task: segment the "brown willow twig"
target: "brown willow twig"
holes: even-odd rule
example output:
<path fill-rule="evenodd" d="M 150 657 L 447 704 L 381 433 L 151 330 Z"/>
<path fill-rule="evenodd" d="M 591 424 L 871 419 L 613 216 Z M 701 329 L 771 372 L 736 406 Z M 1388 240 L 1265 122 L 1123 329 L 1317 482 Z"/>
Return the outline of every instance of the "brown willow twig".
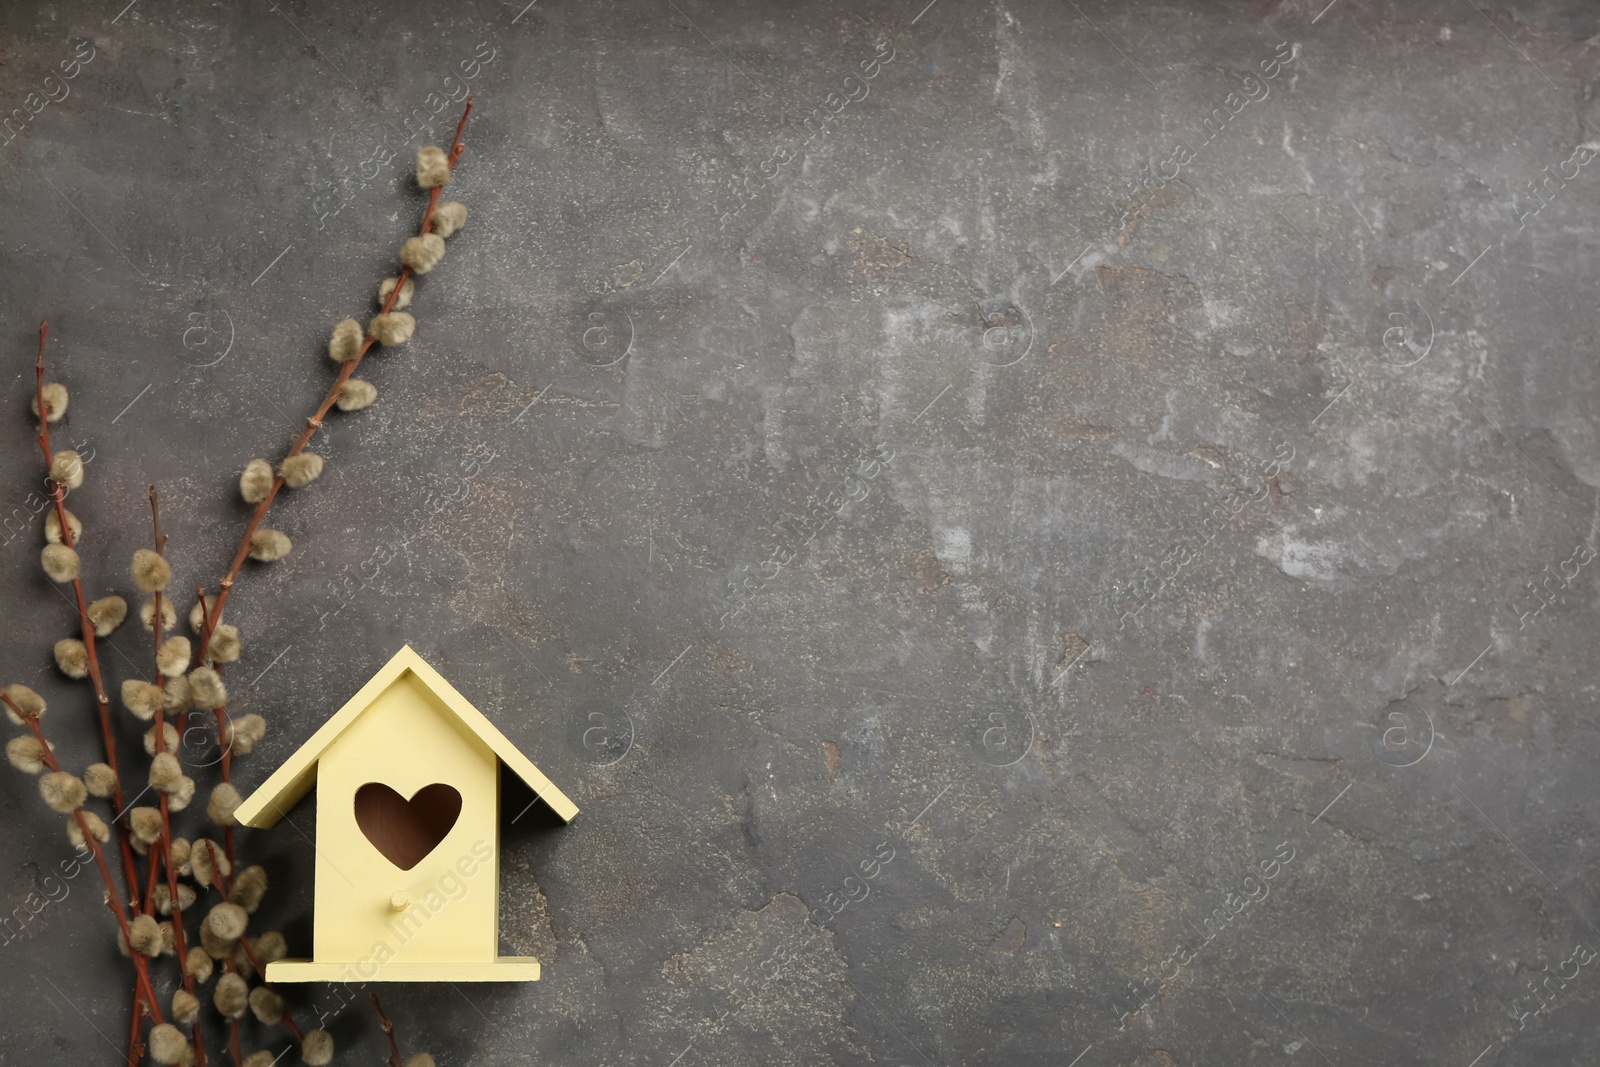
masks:
<path fill-rule="evenodd" d="M 151 876 L 153 881 L 158 866 L 164 869 L 169 896 L 175 953 L 178 961 L 181 979 L 186 991 L 195 996 L 197 983 L 187 964 L 187 949 L 182 910 L 178 897 L 177 872 L 172 860 L 171 844 L 173 835 L 168 794 L 158 791 L 158 800 L 163 829 L 159 845 L 159 863 L 156 847 L 150 850 Z M 155 553 L 163 556 L 167 537 L 160 524 L 158 491 L 152 484 L 149 491 Z M 165 678 L 159 667 L 159 652 L 162 642 L 162 634 L 158 627 L 161 615 L 162 593 L 158 589 L 154 595 L 156 626 L 152 626 L 156 664 L 156 686 L 164 686 Z M 195 1052 L 195 1067 L 206 1067 L 205 1051 L 198 1015 L 191 1027 L 191 1043 Z M 166 751 L 164 699 L 155 716 L 155 732 L 157 753 Z M 146 914 L 153 911 L 153 889 L 147 892 Z M 181 749 L 173 755 L 181 760 Z"/>
<path fill-rule="evenodd" d="M 241 937 L 238 941 L 238 947 L 243 950 L 252 967 L 260 977 L 263 985 L 276 994 L 276 986 L 267 980 L 265 968 L 261 965 L 246 937 Z M 213 875 L 212 886 L 227 900 L 227 893 L 222 883 L 216 862 L 215 844 L 206 840 L 206 846 L 211 856 Z M 281 1024 L 290 1032 L 297 1042 L 303 1045 L 304 1038 L 300 1029 L 293 1020 L 285 1003 L 282 1012 Z M 228 969 L 234 969 L 233 954 L 230 952 L 226 962 Z"/>
<path fill-rule="evenodd" d="M 150 983 L 148 972 L 148 957 L 133 947 L 125 932 L 124 939 L 129 941 L 129 953 L 134 962 L 136 973 L 136 982 L 144 988 L 144 1003 L 148 1005 L 148 1010 L 156 1023 L 161 1024 L 165 1021 Z M 121 924 L 126 922 L 126 918 L 119 900 L 108 893 L 104 902 Z M 96 857 L 102 869 L 103 875 L 109 875 L 109 869 L 104 863 L 102 854 L 97 850 Z"/>
<path fill-rule="evenodd" d="M 93 625 L 87 614 L 87 603 L 81 578 L 75 576 L 72 580 L 83 643 L 86 647 L 88 673 L 94 689 L 107 763 L 115 774 L 113 798 L 118 815 L 115 820 L 126 831 L 119 836 L 130 906 L 139 907 L 139 892 L 135 864 L 127 832 L 127 814 L 118 766 L 117 751 L 111 723 L 110 703 L 103 686 L 96 647 L 97 636 Z M 44 457 L 47 474 L 52 470 L 54 457 L 49 436 L 49 406 L 44 398 L 45 348 L 48 330 L 47 319 L 40 323 L 40 339 L 36 365 L 36 403 L 39 410 L 39 431 L 37 440 Z M 51 494 L 63 544 L 70 549 L 76 547 L 64 506 L 65 487 L 51 474 Z"/>
<path fill-rule="evenodd" d="M 229 1041 L 228 1045 L 230 1056 L 235 1067 L 242 1067 L 241 1029 L 237 1018 L 228 1016 Z M 218 869 L 215 845 L 209 841 L 204 842 L 211 859 L 213 876 L 211 884 L 226 901 L 229 894 L 224 886 Z M 237 972 L 234 955 L 231 949 L 221 962 L 225 973 L 232 974 Z M 238 941 L 238 945 L 247 945 L 246 937 L 241 936 Z"/>
<path fill-rule="evenodd" d="M 218 741 L 221 754 L 222 777 L 225 782 L 231 780 L 231 745 L 226 735 L 226 712 L 225 705 L 213 709 L 218 730 Z M 209 637 L 215 627 L 211 624 L 212 617 L 220 617 L 220 611 L 208 608 L 203 588 L 197 584 L 194 588 L 198 599 L 197 605 L 202 615 L 202 633 L 206 635 L 207 645 L 202 647 L 201 654 L 196 661 L 197 665 L 205 664 L 208 651 Z M 220 671 L 220 664 L 213 662 L 212 667 Z M 228 857 L 231 864 L 232 858 L 231 850 Z"/>
<path fill-rule="evenodd" d="M 228 571 L 220 582 L 215 609 L 207 620 L 199 641 L 199 661 L 205 661 L 212 635 L 234 583 L 250 551 L 252 540 L 267 512 L 285 482 L 280 472 L 265 496 L 257 505 L 247 526 Z M 343 363 L 337 377 L 313 416 L 308 418 L 306 426 L 294 439 L 286 458 L 301 454 L 339 397 L 344 386 L 376 340 L 369 333 L 355 358 Z M 448 157 L 448 165 L 452 170 L 464 148 L 462 135 L 473 105 L 473 98 L 468 96 Z M 442 185 L 430 189 L 429 203 L 418 231 L 421 236 L 430 232 L 434 213 L 442 192 Z M 399 297 L 412 273 L 410 266 L 403 266 L 394 286 L 380 313 L 387 314 Z"/>
<path fill-rule="evenodd" d="M 158 588 L 154 594 L 153 637 L 156 686 L 164 688 L 166 680 L 160 668 L 160 649 L 163 642 L 163 632 L 160 626 L 162 602 L 162 591 Z M 163 860 L 168 870 L 169 883 L 174 879 L 171 867 L 170 842 L 172 834 L 168 796 L 165 792 L 159 792 L 158 799 L 163 828 Z M 164 555 L 164 548 L 167 538 L 160 525 L 157 488 L 152 484 L 149 489 L 155 551 L 159 555 Z M 165 699 L 156 708 L 154 735 L 157 754 L 166 753 L 165 712 Z M 182 934 L 175 922 L 175 946 L 182 958 Z M 151 852 L 152 873 L 156 864 L 155 852 Z M 177 906 L 175 895 L 171 901 L 175 911 Z M 147 901 L 146 913 L 150 913 L 150 902 Z M 174 753 L 175 760 L 181 758 Z"/>
<path fill-rule="evenodd" d="M 197 984 L 196 979 L 187 966 L 187 950 L 182 911 L 178 898 L 177 872 L 172 862 L 170 825 L 166 824 L 167 816 L 165 797 L 163 793 L 162 806 L 164 830 L 160 844 L 162 851 L 162 865 L 165 871 L 169 895 L 174 936 L 174 952 L 177 959 L 184 988 L 192 995 L 196 995 Z M 191 1027 L 191 1041 L 195 1051 L 195 1067 L 206 1067 L 205 1051 L 198 1015 Z"/>
<path fill-rule="evenodd" d="M 127 1067 L 137 1067 L 143 1056 L 144 1046 L 141 1040 L 142 1025 L 144 1014 L 143 992 L 136 976 L 133 993 L 133 1002 L 134 1008 L 130 1025 L 127 1058 Z"/>
<path fill-rule="evenodd" d="M 153 916 L 155 911 L 155 893 L 157 878 L 162 869 L 164 859 L 168 868 L 169 895 L 172 904 L 174 950 L 180 963 L 180 971 L 187 977 L 186 948 L 180 907 L 178 909 L 170 868 L 170 848 L 166 846 L 164 856 L 151 849 L 148 856 L 149 866 L 143 908 L 144 914 Z M 143 1045 L 140 1040 L 141 1026 L 145 1012 L 142 990 L 135 983 L 131 1015 L 128 1067 L 136 1067 L 143 1054 Z M 152 627 L 153 655 L 156 662 L 156 686 L 163 686 L 164 680 L 159 665 L 159 652 L 164 634 L 156 621 L 162 616 L 162 590 L 154 592 L 154 610 Z M 156 486 L 150 485 L 149 494 L 154 530 L 155 552 L 163 555 L 166 538 L 161 529 Z M 163 827 L 162 844 L 170 842 L 171 830 L 167 794 L 158 792 Z M 164 707 L 158 707 L 155 726 L 157 752 L 165 752 Z M 195 1067 L 205 1067 L 203 1047 L 198 1047 Z M 194 993 L 193 982 L 191 977 L 185 985 L 189 992 Z"/>
<path fill-rule="evenodd" d="M 393 1067 L 404 1067 L 401 1052 L 394 1033 L 394 1027 L 383 1011 L 375 993 L 369 995 L 372 1006 L 380 1019 L 380 1027 L 388 1039 L 391 1051 L 386 1063 Z"/>
<path fill-rule="evenodd" d="M 154 852 L 150 852 L 149 861 L 142 913 L 146 915 L 154 915 L 154 903 L 153 899 L 160 867 L 157 857 Z"/>
<path fill-rule="evenodd" d="M 73 811 L 85 842 L 92 852 L 107 889 L 106 900 L 116 919 L 124 941 L 127 945 L 152 1015 L 158 1023 L 165 1021 L 149 981 L 147 964 L 149 958 L 133 947 L 126 910 L 116 888 L 110 869 L 105 860 L 101 844 L 92 832 L 81 806 Z M 60 772 L 61 768 L 43 732 L 37 717 L 24 714 L 10 696 L 0 690 L 0 698 L 32 732 L 41 749 L 41 759 L 52 771 Z"/>
<path fill-rule="evenodd" d="M 213 709 L 216 725 L 223 782 L 231 782 L 231 740 L 228 736 L 226 704 Z M 231 869 L 235 856 L 235 841 L 234 826 L 228 825 L 223 827 L 226 856 Z M 205 592 L 196 584 L 195 589 L 198 600 L 198 606 L 202 614 L 202 632 L 210 633 L 209 621 L 212 613 L 207 610 Z M 212 667 L 220 673 L 221 664 L 213 662 Z M 204 663 L 204 656 L 196 663 Z"/>
<path fill-rule="evenodd" d="M 276 986 L 265 978 L 265 969 L 259 962 L 247 939 L 241 938 L 239 943 L 251 965 L 261 977 L 262 983 L 268 989 L 276 993 Z M 302 1043 L 304 1039 L 301 1030 L 291 1017 L 286 1003 L 282 1010 L 281 1024 L 289 1030 L 297 1042 Z"/>

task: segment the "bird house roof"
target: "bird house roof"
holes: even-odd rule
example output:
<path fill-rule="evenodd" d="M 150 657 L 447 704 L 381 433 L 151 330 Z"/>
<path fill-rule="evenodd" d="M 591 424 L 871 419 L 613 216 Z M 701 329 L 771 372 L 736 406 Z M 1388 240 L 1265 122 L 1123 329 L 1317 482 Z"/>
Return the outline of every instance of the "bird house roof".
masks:
<path fill-rule="evenodd" d="M 272 827 L 316 782 L 319 757 L 386 691 L 408 672 L 437 698 L 444 708 L 487 745 L 497 758 L 541 798 L 563 821 L 570 822 L 578 812 L 577 806 L 461 694 L 408 645 L 402 648 L 332 717 L 236 809 L 235 819 L 243 824 L 259 828 Z"/>

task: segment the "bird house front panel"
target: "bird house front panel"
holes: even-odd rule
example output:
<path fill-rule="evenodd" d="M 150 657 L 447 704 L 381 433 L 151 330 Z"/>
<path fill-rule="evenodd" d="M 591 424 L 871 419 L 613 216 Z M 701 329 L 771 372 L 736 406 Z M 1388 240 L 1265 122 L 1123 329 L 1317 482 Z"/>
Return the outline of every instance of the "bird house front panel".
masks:
<path fill-rule="evenodd" d="M 317 779 L 317 864 L 314 957 L 319 964 L 347 964 L 354 979 L 381 980 L 384 964 L 494 963 L 497 953 L 498 757 L 413 672 L 405 671 L 322 752 Z"/>

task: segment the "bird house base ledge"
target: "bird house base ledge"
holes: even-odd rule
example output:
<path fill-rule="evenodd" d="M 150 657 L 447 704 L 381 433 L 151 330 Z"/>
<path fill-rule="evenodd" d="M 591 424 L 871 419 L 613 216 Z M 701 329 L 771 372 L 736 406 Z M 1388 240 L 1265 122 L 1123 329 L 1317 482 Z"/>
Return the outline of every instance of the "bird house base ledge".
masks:
<path fill-rule="evenodd" d="M 273 983 L 326 982 L 334 983 L 363 982 L 532 982 L 540 979 L 540 962 L 534 957 L 499 957 L 492 962 L 389 962 L 378 964 L 369 959 L 351 962 L 324 962 L 305 959 L 286 959 L 268 963 L 265 979 Z"/>

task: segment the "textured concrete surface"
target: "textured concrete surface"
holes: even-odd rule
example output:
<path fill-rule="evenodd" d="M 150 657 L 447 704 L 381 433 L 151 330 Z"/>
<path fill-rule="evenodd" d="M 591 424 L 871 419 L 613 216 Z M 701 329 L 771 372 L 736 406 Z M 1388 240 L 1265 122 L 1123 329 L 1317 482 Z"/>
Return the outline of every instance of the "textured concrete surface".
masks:
<path fill-rule="evenodd" d="M 39 478 L 25 415 L 36 321 L 53 321 L 52 366 L 74 395 L 62 435 L 94 452 L 78 494 L 91 590 L 130 592 L 125 560 L 145 539 L 144 485 L 161 486 L 181 585 L 218 579 L 244 521 L 233 483 L 248 458 L 277 456 L 327 385 L 326 329 L 369 303 L 421 209 L 408 164 L 416 143 L 447 141 L 465 83 L 478 103 L 452 191 L 474 214 L 417 296 L 417 339 L 371 361 L 380 402 L 318 435 L 328 474 L 273 509 L 297 552 L 244 575 L 231 611 L 245 638 L 232 711 L 266 714 L 272 732 L 236 775 L 253 787 L 404 641 L 414 644 L 583 806 L 572 827 L 509 826 L 501 898 L 505 950 L 540 956 L 535 986 L 385 988 L 406 1052 L 432 1050 L 443 1064 L 1369 1064 L 1465 1067 L 1593 1063 L 1600 1037 L 1596 912 L 1597 373 L 1594 352 L 1600 11 L 1581 2 L 932 3 L 191 3 L 8 4 L 0 38 L 5 137 L 3 494 L 5 676 L 45 690 L 62 756 L 81 768 L 98 750 L 83 689 L 55 676 L 48 648 L 72 617 L 38 570 L 29 496 Z M 1 1063 L 118 1062 L 131 985 L 88 872 L 0 948 Z M 27 779 L 0 777 L 5 908 L 20 907 L 69 848 Z M 311 803 L 284 826 L 240 838 L 275 886 L 257 921 L 310 945 Z M 384 1045 L 369 1010 L 318 986 L 291 998 L 302 1023 L 324 1011 L 345 1062 L 379 1063 Z M 114 679 L 149 670 L 142 633 L 125 626 L 107 656 Z M 249 1024 L 246 1047 L 288 1048 L 286 1033 Z M 216 755 L 200 733 L 185 749 L 196 765 Z"/>

